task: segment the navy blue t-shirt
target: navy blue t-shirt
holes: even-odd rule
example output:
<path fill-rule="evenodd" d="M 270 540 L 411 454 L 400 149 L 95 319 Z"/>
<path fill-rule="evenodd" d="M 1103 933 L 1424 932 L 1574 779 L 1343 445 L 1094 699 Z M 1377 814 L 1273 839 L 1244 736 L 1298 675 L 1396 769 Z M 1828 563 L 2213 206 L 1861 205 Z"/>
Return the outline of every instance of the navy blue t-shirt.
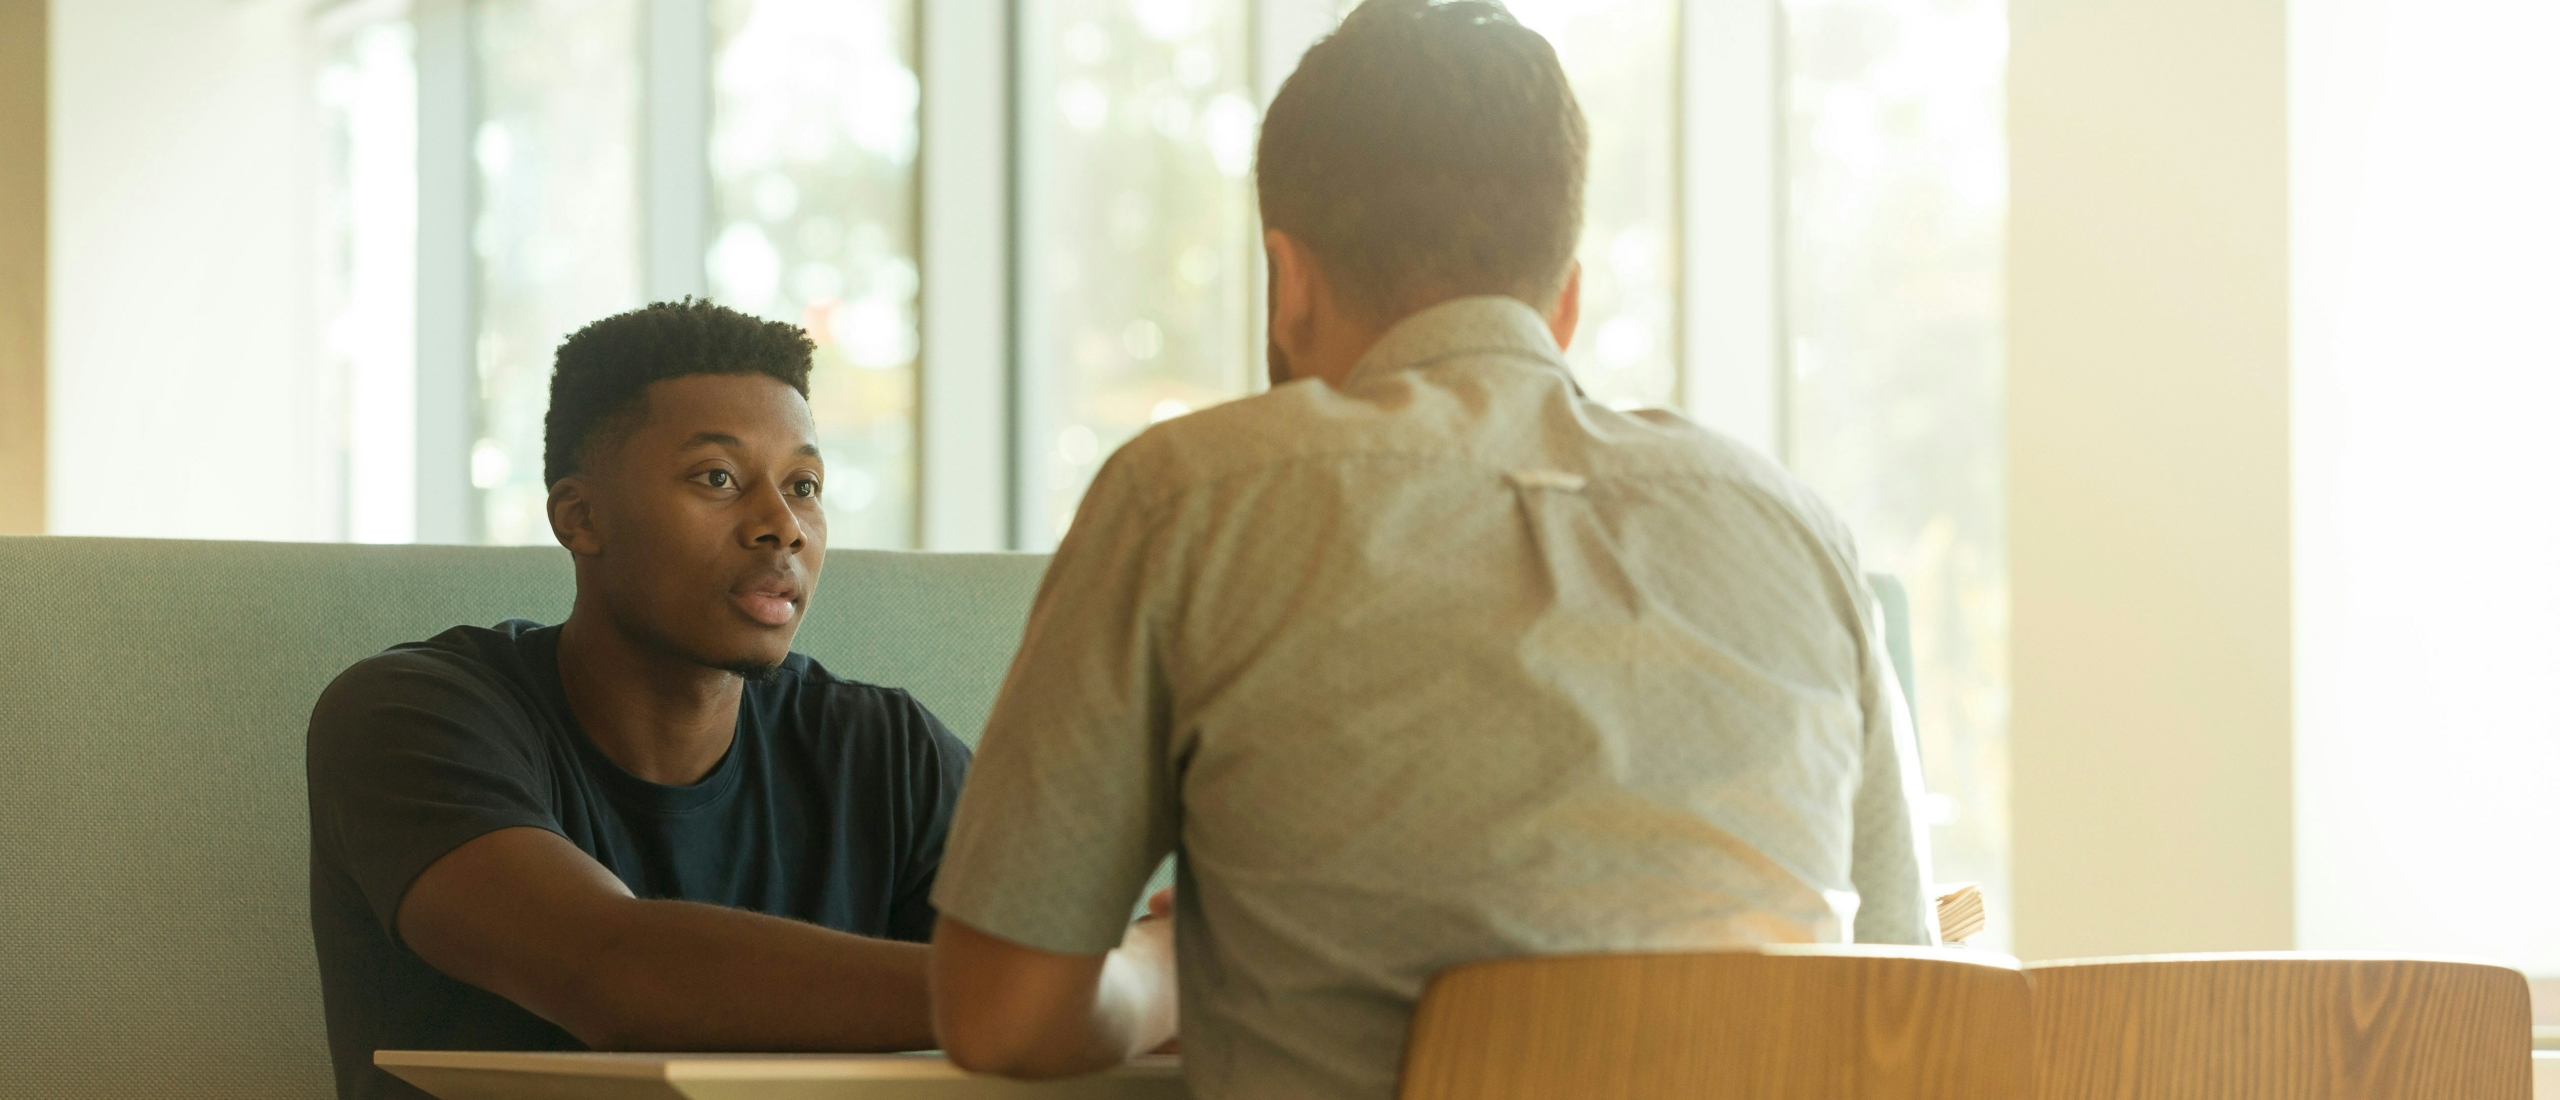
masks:
<path fill-rule="evenodd" d="M 805 656 L 793 653 L 770 681 L 745 686 L 733 747 L 700 782 L 675 788 L 643 780 L 612 762 L 579 728 L 558 680 L 557 628 L 513 620 L 490 629 L 464 627 L 363 660 L 337 678 L 317 703 L 306 743 L 311 829 L 311 916 L 338 1092 L 348 1100 L 426 1095 L 372 1066 L 376 1049 L 582 1050 L 570 1034 L 502 998 L 444 975 L 409 950 L 396 934 L 397 907 L 416 876 L 452 849 L 497 829 L 526 826 L 552 830 L 595 858 L 641 898 L 685 899 L 789 917 L 864 936 L 926 942 L 936 917 L 928 899 L 971 753 L 906 692 L 839 679 Z"/>

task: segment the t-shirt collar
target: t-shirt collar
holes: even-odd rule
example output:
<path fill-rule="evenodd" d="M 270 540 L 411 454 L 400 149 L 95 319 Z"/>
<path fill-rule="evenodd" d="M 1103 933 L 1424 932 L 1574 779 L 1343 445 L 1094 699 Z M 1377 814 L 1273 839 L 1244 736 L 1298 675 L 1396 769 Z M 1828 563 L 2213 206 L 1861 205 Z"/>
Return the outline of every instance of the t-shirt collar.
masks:
<path fill-rule="evenodd" d="M 737 729 L 730 748 L 705 776 L 690 785 L 672 786 L 648 781 L 622 767 L 588 736 L 570 704 L 558 670 L 559 624 L 528 632 L 521 644 L 560 729 L 611 799 L 626 809 L 658 814 L 687 813 L 719 802 L 739 787 L 743 756 L 749 750 L 755 684 L 742 694 Z"/>
<path fill-rule="evenodd" d="M 1424 309 L 1395 324 L 1375 343 L 1345 379 L 1345 387 L 1398 371 L 1427 366 L 1453 357 L 1504 354 L 1537 362 L 1570 379 L 1568 368 L 1544 318 L 1527 304 L 1507 296 L 1479 296 L 1454 299 Z"/>

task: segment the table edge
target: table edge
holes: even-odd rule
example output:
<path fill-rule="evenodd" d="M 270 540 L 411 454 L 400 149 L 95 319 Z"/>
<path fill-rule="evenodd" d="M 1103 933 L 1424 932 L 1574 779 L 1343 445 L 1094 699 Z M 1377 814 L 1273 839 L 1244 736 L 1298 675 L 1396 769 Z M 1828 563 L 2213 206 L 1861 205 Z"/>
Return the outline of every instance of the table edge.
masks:
<path fill-rule="evenodd" d="M 960 1080 L 983 1076 L 966 1072 L 942 1057 L 916 1054 L 791 1054 L 707 1052 L 634 1054 L 589 1052 L 452 1051 L 377 1050 L 373 1064 L 392 1073 L 407 1068 L 566 1077 L 677 1082 L 806 1080 Z M 1181 1063 L 1177 1057 L 1150 1056 L 1096 1075 L 1109 1077 L 1152 1079 L 1181 1076 Z"/>

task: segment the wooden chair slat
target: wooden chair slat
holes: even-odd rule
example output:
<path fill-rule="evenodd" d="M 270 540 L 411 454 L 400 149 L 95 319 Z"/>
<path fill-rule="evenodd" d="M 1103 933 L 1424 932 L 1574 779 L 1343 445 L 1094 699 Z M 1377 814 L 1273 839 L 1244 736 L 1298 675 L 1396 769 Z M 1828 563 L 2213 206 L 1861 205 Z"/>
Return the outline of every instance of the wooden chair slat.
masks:
<path fill-rule="evenodd" d="M 2030 965 L 2039 1100 L 2531 1100 L 2531 1014 L 2526 981 L 2514 970 L 2456 961 L 2271 955 L 2165 956 Z"/>
<path fill-rule="evenodd" d="M 1765 1100 L 1789 1097 L 1862 1100 L 2026 1100 L 2032 1061 L 2022 1042 L 2030 1013 L 2026 980 L 2012 959 L 1978 952 L 1852 947 L 1784 947 L 1749 951 L 1549 957 L 1498 960 L 1453 968 L 1433 981 L 1418 1008 L 1409 1037 L 1400 1100 Z"/>

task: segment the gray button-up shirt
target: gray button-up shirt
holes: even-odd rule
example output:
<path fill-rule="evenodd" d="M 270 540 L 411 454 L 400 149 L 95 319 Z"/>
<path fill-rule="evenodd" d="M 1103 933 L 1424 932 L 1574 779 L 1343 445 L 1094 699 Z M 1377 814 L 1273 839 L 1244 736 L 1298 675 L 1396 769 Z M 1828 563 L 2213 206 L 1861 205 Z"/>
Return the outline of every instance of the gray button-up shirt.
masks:
<path fill-rule="evenodd" d="M 1392 1097 L 1409 1013 L 1430 976 L 1449 965 L 1497 955 L 1695 948 L 1773 942 L 1931 942 L 1906 716 L 1848 531 L 1775 464 L 1670 412 L 1617 412 L 1580 395 L 1539 315 L 1510 298 L 1470 298 L 1427 309 L 1390 330 L 1341 388 L 1303 381 L 1151 428 L 1105 464 L 1049 569 L 969 778 L 933 898 L 943 913 L 999 937 L 1052 952 L 1097 954 L 1117 945 L 1140 889 L 1165 853 L 1180 852 L 1177 915 L 1185 1065 L 1198 1098 Z"/>

